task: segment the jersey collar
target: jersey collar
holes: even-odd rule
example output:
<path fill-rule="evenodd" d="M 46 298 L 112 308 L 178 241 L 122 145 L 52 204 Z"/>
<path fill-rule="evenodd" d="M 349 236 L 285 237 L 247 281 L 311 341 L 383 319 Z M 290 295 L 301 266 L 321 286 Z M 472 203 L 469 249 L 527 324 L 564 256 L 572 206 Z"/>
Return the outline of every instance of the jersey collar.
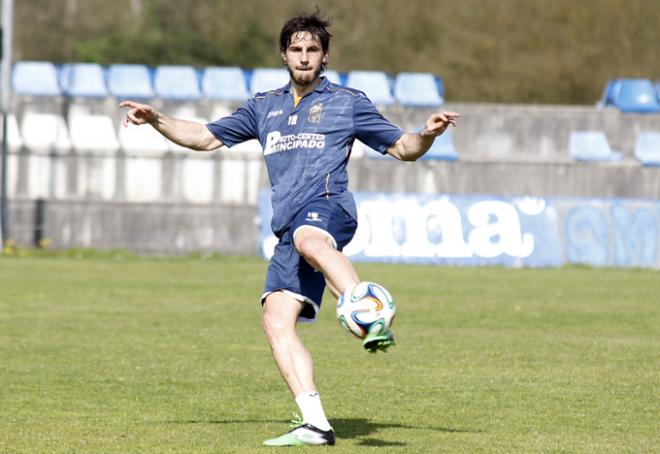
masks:
<path fill-rule="evenodd" d="M 324 76 L 320 76 L 321 82 L 317 85 L 313 91 L 316 92 L 320 93 L 324 91 L 330 83 L 328 79 Z M 283 87 L 285 92 L 290 92 L 291 90 L 291 83 L 289 80 L 289 83 L 284 87 Z"/>

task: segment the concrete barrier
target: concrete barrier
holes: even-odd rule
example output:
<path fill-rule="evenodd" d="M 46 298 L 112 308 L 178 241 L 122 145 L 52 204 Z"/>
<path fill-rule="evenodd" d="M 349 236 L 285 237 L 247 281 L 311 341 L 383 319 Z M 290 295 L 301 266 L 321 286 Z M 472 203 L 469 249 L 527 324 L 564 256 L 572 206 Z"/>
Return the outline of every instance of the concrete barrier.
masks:
<path fill-rule="evenodd" d="M 121 248 L 150 253 L 183 253 L 204 250 L 233 254 L 256 254 L 258 233 L 257 204 L 259 191 L 269 185 L 259 150 L 222 151 L 209 155 L 165 151 L 160 155 L 144 156 L 134 153 L 37 153 L 22 148 L 9 155 L 9 236 L 21 243 L 33 245 L 36 232 L 50 239 L 56 248 L 76 247 Z M 435 194 L 486 194 L 506 196 L 575 197 L 660 199 L 660 168 L 641 167 L 632 154 L 635 140 L 640 132 L 660 130 L 660 116 L 626 115 L 614 110 L 587 107 L 449 104 L 444 108 L 461 112 L 459 127 L 451 131 L 460 158 L 457 162 L 431 161 L 404 163 L 389 160 L 353 159 L 348 166 L 352 191 Z M 569 160 L 568 143 L 571 130 L 603 129 L 613 148 L 623 152 L 623 161 L 603 163 L 580 163 Z M 407 130 L 417 130 L 431 111 L 427 109 L 410 109 L 394 106 L 384 110 L 384 115 Z M 42 226 L 35 226 L 37 206 L 41 206 Z"/>

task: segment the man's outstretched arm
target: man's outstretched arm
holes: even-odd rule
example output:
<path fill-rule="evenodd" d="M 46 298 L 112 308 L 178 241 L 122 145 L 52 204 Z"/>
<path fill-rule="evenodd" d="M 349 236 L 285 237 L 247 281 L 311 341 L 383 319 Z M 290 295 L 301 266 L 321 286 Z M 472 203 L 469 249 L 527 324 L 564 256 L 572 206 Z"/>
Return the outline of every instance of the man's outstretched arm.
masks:
<path fill-rule="evenodd" d="M 398 141 L 386 151 L 391 155 L 396 158 L 403 161 L 415 161 L 428 151 L 436 137 L 442 134 L 447 128 L 450 125 L 456 126 L 460 114 L 453 112 L 444 111 L 439 113 L 432 114 L 426 121 L 424 129 L 418 133 L 404 133 Z"/>
<path fill-rule="evenodd" d="M 210 151 L 221 147 L 224 144 L 212 134 L 204 124 L 173 118 L 165 115 L 155 110 L 152 106 L 131 101 L 124 101 L 119 104 L 120 107 L 127 107 L 129 110 L 124 117 L 123 124 L 125 128 L 130 124 L 137 125 L 149 124 L 155 129 L 168 139 L 184 147 L 199 151 Z"/>

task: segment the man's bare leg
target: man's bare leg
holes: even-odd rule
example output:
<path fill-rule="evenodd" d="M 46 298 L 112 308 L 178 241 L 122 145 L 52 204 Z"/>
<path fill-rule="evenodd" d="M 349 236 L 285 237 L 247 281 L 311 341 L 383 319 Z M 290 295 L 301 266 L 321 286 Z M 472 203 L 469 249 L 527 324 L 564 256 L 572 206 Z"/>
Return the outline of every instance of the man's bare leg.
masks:
<path fill-rule="evenodd" d="M 294 238 L 294 244 L 299 254 L 313 267 L 324 275 L 328 288 L 336 298 L 359 283 L 360 281 L 356 271 L 349 259 L 341 252 L 337 250 L 329 236 L 314 229 L 308 228 L 304 228 L 297 231 Z"/>

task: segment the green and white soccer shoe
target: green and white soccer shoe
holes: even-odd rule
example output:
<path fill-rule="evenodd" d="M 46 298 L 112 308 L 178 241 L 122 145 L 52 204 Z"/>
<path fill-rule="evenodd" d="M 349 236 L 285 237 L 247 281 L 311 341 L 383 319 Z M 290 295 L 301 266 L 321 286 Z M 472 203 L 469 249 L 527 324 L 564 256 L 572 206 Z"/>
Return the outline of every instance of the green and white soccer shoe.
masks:
<path fill-rule="evenodd" d="M 388 348 L 396 345 L 393 333 L 388 330 L 383 333 L 375 334 L 371 334 L 366 336 L 363 341 L 363 345 L 364 349 L 370 353 L 375 353 L 379 351 L 387 352 Z"/>
<path fill-rule="evenodd" d="M 306 446 L 329 445 L 331 446 L 335 444 L 335 436 L 332 427 L 329 431 L 324 431 L 308 423 L 304 423 L 298 417 L 292 421 L 291 425 L 292 429 L 288 432 L 276 438 L 268 439 L 262 443 L 266 446 Z"/>

